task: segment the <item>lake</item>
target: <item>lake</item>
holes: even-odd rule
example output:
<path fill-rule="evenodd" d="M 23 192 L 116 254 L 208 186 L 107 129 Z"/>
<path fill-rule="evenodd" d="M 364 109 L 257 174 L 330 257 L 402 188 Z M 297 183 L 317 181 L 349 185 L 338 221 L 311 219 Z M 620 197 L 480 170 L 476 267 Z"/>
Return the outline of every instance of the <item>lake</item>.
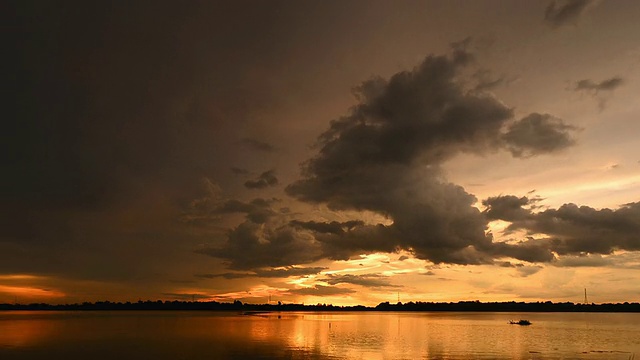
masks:
<path fill-rule="evenodd" d="M 474 312 L 291 312 L 242 315 L 236 312 L 173 311 L 65 312 L 0 311 L 0 359 L 296 359 L 625 359 L 640 359 L 640 313 L 498 313 Z M 509 325 L 508 320 L 529 319 L 532 326 Z"/>

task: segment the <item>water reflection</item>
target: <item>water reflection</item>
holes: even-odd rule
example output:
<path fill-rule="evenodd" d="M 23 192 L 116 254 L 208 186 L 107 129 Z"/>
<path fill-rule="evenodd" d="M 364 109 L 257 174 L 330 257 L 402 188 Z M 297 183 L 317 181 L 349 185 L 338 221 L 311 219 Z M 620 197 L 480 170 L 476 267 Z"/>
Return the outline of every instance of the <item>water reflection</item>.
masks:
<path fill-rule="evenodd" d="M 416 358 L 439 359 L 627 359 L 634 354 L 640 355 L 640 314 L 533 314 L 477 313 L 274 313 L 247 315 L 213 312 L 150 312 L 66 312 L 0 313 L 0 358 L 23 359 L 57 358 L 126 359 L 244 359 L 248 358 L 271 359 L 412 359 Z M 508 324 L 508 319 L 529 318 L 534 325 L 527 327 Z"/>
<path fill-rule="evenodd" d="M 4 313 L 0 313 L 0 346 L 17 347 L 21 347 L 32 346 L 49 338 L 55 329 L 52 322 L 41 318 L 35 317 L 33 312 L 8 312 Z"/>

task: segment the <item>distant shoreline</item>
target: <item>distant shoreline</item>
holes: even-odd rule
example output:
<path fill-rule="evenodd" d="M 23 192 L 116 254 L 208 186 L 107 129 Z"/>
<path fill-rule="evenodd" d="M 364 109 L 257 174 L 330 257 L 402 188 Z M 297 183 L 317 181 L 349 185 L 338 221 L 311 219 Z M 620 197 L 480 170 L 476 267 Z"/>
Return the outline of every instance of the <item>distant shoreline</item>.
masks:
<path fill-rule="evenodd" d="M 383 312 L 392 311 L 396 312 L 409 311 L 440 312 L 640 312 L 640 303 L 624 303 L 584 304 L 567 302 L 563 303 L 543 302 L 490 302 L 468 301 L 435 303 L 431 302 L 412 302 L 392 304 L 388 302 L 384 302 L 374 307 L 369 307 L 361 305 L 347 306 L 336 306 L 329 304 L 306 305 L 302 304 L 252 304 L 235 301 L 231 303 L 190 301 L 159 301 L 117 302 L 106 301 L 90 303 L 55 305 L 42 303 L 22 304 L 0 304 L 0 311 L 129 311 L 133 310 L 142 311 L 152 310 L 163 311 L 235 311 L 246 313 L 267 312 L 306 311 L 342 312 L 348 311 L 375 312 Z"/>

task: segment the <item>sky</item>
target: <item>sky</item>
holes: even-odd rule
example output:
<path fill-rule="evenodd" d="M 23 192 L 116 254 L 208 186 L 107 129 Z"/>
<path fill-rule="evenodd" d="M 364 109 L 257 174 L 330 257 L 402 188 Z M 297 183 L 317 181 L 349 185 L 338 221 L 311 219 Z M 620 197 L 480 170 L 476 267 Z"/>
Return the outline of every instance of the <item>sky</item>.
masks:
<path fill-rule="evenodd" d="M 0 301 L 67 303 L 97 301 L 178 300 L 354 304 L 375 305 L 384 301 L 583 301 L 586 287 L 590 303 L 640 301 L 640 68 L 640 2 L 634 0 L 468 1 L 140 1 L 129 2 L 83 1 L 10 1 L 3 38 L 9 63 L 2 70 L 6 92 L 3 110 L 0 239 Z"/>

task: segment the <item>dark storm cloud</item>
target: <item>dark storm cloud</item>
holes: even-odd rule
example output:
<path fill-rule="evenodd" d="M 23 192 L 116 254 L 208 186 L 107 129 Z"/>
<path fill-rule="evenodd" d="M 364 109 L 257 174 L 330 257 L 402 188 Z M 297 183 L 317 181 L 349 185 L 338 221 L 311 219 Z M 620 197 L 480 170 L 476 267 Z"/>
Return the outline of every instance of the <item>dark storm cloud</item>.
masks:
<path fill-rule="evenodd" d="M 360 253 L 386 252 L 390 253 L 398 251 L 402 248 L 397 241 L 398 237 L 394 235 L 395 230 L 391 227 L 379 224 L 375 225 L 365 225 L 356 227 L 340 234 L 327 234 L 315 233 L 314 238 L 321 244 L 324 255 L 330 259 L 335 260 L 347 260 Z"/>
<path fill-rule="evenodd" d="M 529 157 L 545 153 L 551 153 L 563 150 L 574 144 L 570 131 L 576 130 L 576 128 L 566 124 L 561 120 L 547 114 L 532 113 L 518 121 L 513 123 L 508 126 L 507 131 L 502 137 L 514 157 Z"/>
<path fill-rule="evenodd" d="M 241 143 L 248 148 L 253 150 L 265 152 L 274 152 L 278 149 L 272 145 L 266 142 L 251 138 L 245 138 L 241 140 Z"/>
<path fill-rule="evenodd" d="M 542 240 L 531 238 L 526 238 L 528 239 L 513 243 L 495 242 L 491 248 L 485 250 L 489 253 L 492 254 L 496 257 L 505 256 L 529 262 L 549 262 L 554 260 L 554 255 L 547 242 Z"/>
<path fill-rule="evenodd" d="M 544 253 L 544 248 L 555 252 L 561 255 L 600 254 L 609 254 L 616 250 L 622 250 L 635 251 L 640 250 L 640 202 L 626 204 L 615 210 L 605 208 L 599 210 L 586 206 L 578 206 L 574 204 L 566 204 L 556 209 L 549 209 L 535 213 L 522 207 L 527 204 L 521 197 L 518 203 L 514 202 L 512 196 L 506 196 L 504 201 L 499 197 L 490 199 L 485 202 L 488 207 L 484 213 L 513 223 L 507 229 L 514 230 L 520 229 L 532 234 L 545 234 L 548 239 L 529 239 L 516 248 L 512 246 L 504 244 L 507 249 L 503 249 L 503 253 L 529 247 L 532 255 L 536 252 Z M 502 204 L 512 203 L 507 212 L 499 207 L 495 212 L 492 204 Z"/>
<path fill-rule="evenodd" d="M 239 270 L 252 270 L 267 267 L 278 267 L 309 263 L 323 258 L 321 250 L 310 238 L 298 233 L 294 228 L 287 226 L 273 227 L 261 225 L 250 220 L 247 220 L 228 232 L 228 236 L 222 247 L 207 247 L 196 250 L 198 253 L 225 259 L 230 269 Z"/>
<path fill-rule="evenodd" d="M 322 222 L 308 221 L 306 222 L 302 221 L 294 220 L 289 223 L 293 226 L 323 234 L 341 234 L 358 226 L 363 226 L 365 222 L 356 220 L 352 221 L 348 221 L 343 223 L 334 221 L 328 223 Z"/>
<path fill-rule="evenodd" d="M 314 285 L 316 286 L 306 288 L 294 289 L 288 292 L 299 295 L 324 296 L 342 295 L 355 293 L 356 291 L 351 289 L 345 288 L 341 288 L 332 286 Z"/>
<path fill-rule="evenodd" d="M 278 180 L 273 169 L 268 171 L 264 172 L 257 178 L 253 180 L 249 180 L 244 183 L 244 187 L 251 189 L 262 189 L 267 187 L 274 186 L 278 184 Z"/>
<path fill-rule="evenodd" d="M 558 27 L 569 24 L 574 24 L 587 10 L 595 5 L 596 1 L 592 0 L 552 0 L 545 10 L 544 20 L 552 27 Z"/>
<path fill-rule="evenodd" d="M 228 172 L 228 158 L 202 154 L 226 154 L 233 143 L 231 128 L 267 105 L 273 107 L 273 90 L 259 74 L 277 74 L 290 42 L 275 40 L 288 37 L 287 25 L 293 20 L 280 17 L 281 4 L 199 2 L 175 3 L 168 1 L 118 2 L 54 1 L 43 3 L 12 1 L 2 10 L 9 20 L 2 41 L 6 52 L 3 83 L 8 89 L 0 143 L 0 159 L 4 170 L 0 182 L 2 216 L 0 220 L 0 272 L 52 274 L 96 280 L 136 278 L 141 272 L 160 273 L 153 266 L 176 262 L 177 242 L 197 243 L 202 240 L 174 223 L 177 207 L 193 197 L 191 182 L 205 174 Z M 253 144 L 265 149 L 265 142 Z"/>
<path fill-rule="evenodd" d="M 197 252 L 224 259 L 231 269 L 256 271 L 261 268 L 306 264 L 322 259 L 346 260 L 363 253 L 409 251 L 416 257 L 437 263 L 490 264 L 497 258 L 505 256 L 531 262 L 549 262 L 555 257 L 547 245 L 534 238 L 514 243 L 493 243 L 491 234 L 486 232 L 488 221 L 499 218 L 527 219 L 536 199 L 508 197 L 496 197 L 485 201 L 486 211 L 482 214 L 474 205 L 477 199 L 459 186 L 445 181 L 440 166 L 461 152 L 480 154 L 508 149 L 515 157 L 527 157 L 556 152 L 574 144 L 569 133 L 575 129 L 550 115 L 533 113 L 519 120 L 513 119 L 513 111 L 493 97 L 476 90 L 466 92 L 458 79 L 459 70 L 468 65 L 473 57 L 465 51 L 466 44 L 458 44 L 450 56 L 429 56 L 415 69 L 393 75 L 389 80 L 373 78 L 355 89 L 359 104 L 347 115 L 331 122 L 329 129 L 318 138 L 318 155 L 303 164 L 303 178 L 286 187 L 287 193 L 302 201 L 325 204 L 333 210 L 369 210 L 392 220 L 391 224 L 371 224 L 359 219 L 342 222 L 286 220 L 286 214 L 276 214 L 267 203 L 257 207 L 262 217 L 254 215 L 256 205 L 230 200 L 218 206 L 216 212 L 233 211 L 247 214 L 246 221 L 229 231 L 227 240 L 220 246 L 200 248 Z M 364 281 L 361 277 L 347 280 Z"/>
<path fill-rule="evenodd" d="M 529 204 L 529 199 L 526 197 L 518 197 L 511 195 L 501 196 L 491 197 L 482 201 L 482 203 L 487 209 L 483 212 L 489 220 L 495 220 L 499 219 L 507 221 L 522 220 L 526 218 L 530 213 L 530 212 L 522 207 Z"/>
<path fill-rule="evenodd" d="M 298 267 L 288 266 L 288 267 L 277 269 L 258 269 L 249 273 L 232 273 L 210 274 L 195 274 L 196 277 L 209 279 L 221 277 L 227 279 L 232 279 L 252 277 L 269 278 L 286 278 L 294 276 L 300 277 L 301 276 L 313 275 L 327 269 L 326 267 Z"/>
<path fill-rule="evenodd" d="M 272 267 L 286 267 L 290 271 L 307 271 L 290 265 L 306 264 L 323 258 L 319 243 L 307 234 L 299 232 L 297 227 L 289 225 L 288 214 L 279 212 L 271 207 L 280 200 L 257 198 L 247 202 L 234 199 L 223 199 L 218 186 L 205 180 L 208 190 L 207 195 L 193 201 L 188 209 L 182 217 L 183 221 L 194 224 L 206 223 L 211 221 L 220 222 L 226 215 L 239 214 L 245 214 L 245 220 L 231 229 L 226 229 L 226 240 L 218 246 L 210 245 L 202 246 L 195 250 L 196 253 L 217 257 L 226 261 L 230 269 L 239 270 L 252 270 L 246 273 L 208 274 L 214 276 L 233 278 L 270 274 L 263 268 Z M 281 270 L 277 270 L 271 274 L 278 274 Z"/>
<path fill-rule="evenodd" d="M 480 154 L 505 149 L 520 157 L 556 152 L 573 144 L 568 135 L 573 128 L 548 115 L 532 114 L 518 121 L 513 120 L 512 110 L 494 98 L 477 91 L 466 92 L 457 80 L 459 70 L 470 63 L 472 56 L 465 51 L 466 43 L 456 44 L 451 56 L 429 56 L 413 70 L 397 73 L 388 80 L 375 78 L 365 82 L 355 89 L 359 103 L 350 114 L 331 122 L 330 128 L 318 138 L 319 154 L 303 165 L 303 178 L 285 188 L 288 194 L 306 202 L 327 204 L 331 209 L 370 210 L 394 220 L 392 225 L 362 225 L 346 228 L 333 224 L 307 224 L 306 229 L 313 232 L 325 255 L 333 259 L 345 259 L 362 252 L 409 250 L 418 258 L 439 262 L 473 264 L 490 262 L 495 253 L 505 247 L 495 248 L 489 235 L 485 235 L 486 219 L 473 205 L 477 200 L 461 187 L 444 181 L 440 166 L 460 152 Z"/>
<path fill-rule="evenodd" d="M 366 287 L 372 287 L 376 288 L 383 287 L 402 287 L 400 286 L 391 284 L 388 279 L 388 277 L 377 274 L 366 274 L 360 275 L 346 274 L 342 275 L 334 274 L 329 274 L 327 278 L 319 279 L 326 282 L 331 285 L 335 285 L 343 283 L 348 284 L 358 285 Z"/>
<path fill-rule="evenodd" d="M 616 210 L 606 209 L 597 210 L 587 206 L 578 206 L 574 204 L 566 204 L 557 209 L 551 209 L 535 214 L 532 222 L 516 223 L 512 225 L 515 227 L 521 227 L 530 231 L 549 235 L 552 240 L 552 249 L 560 254 L 575 254 L 584 252 L 591 253 L 608 254 L 616 250 L 626 250 L 635 251 L 640 250 L 640 202 L 626 205 Z"/>
<path fill-rule="evenodd" d="M 605 258 L 598 254 L 593 254 L 589 255 L 585 254 L 580 254 L 577 256 L 564 256 L 551 264 L 558 267 L 593 267 L 610 266 L 615 265 L 613 259 Z"/>
<path fill-rule="evenodd" d="M 128 191 L 132 182 L 160 179 L 168 165 L 178 169 L 199 165 L 195 152 L 215 147 L 208 134 L 222 124 L 221 119 L 206 112 L 202 103 L 206 101 L 208 107 L 220 107 L 223 101 L 239 95 L 239 75 L 248 64 L 232 51 L 220 52 L 211 47 L 225 41 L 225 28 L 237 28 L 237 40 L 243 38 L 243 32 L 256 33 L 245 26 L 233 26 L 233 13 L 242 14 L 241 24 L 253 17 L 257 27 L 261 22 L 254 16 L 266 9 L 256 4 L 255 9 L 199 3 L 182 4 L 179 8 L 169 2 L 112 4 L 76 1 L 64 2 L 52 1 L 45 4 L 17 3 L 11 29 L 16 48 L 7 52 L 14 54 L 11 81 L 11 106 L 5 116 L 8 126 L 3 129 L 8 141 L 2 143 L 3 164 L 7 170 L 1 188 L 3 198 L 29 202 L 34 206 L 44 205 L 87 209 L 102 207 Z M 240 114 L 244 105 L 229 101 L 224 103 L 226 116 Z M 225 68 L 227 72 L 215 74 L 210 71 L 211 67 Z M 177 103 L 187 103 L 185 111 L 176 111 Z M 227 95 L 214 93 L 209 89 L 224 89 Z M 205 101 L 193 94 L 211 95 Z M 254 97 L 244 92 L 243 98 Z M 256 47 L 246 42 L 245 47 Z"/>

